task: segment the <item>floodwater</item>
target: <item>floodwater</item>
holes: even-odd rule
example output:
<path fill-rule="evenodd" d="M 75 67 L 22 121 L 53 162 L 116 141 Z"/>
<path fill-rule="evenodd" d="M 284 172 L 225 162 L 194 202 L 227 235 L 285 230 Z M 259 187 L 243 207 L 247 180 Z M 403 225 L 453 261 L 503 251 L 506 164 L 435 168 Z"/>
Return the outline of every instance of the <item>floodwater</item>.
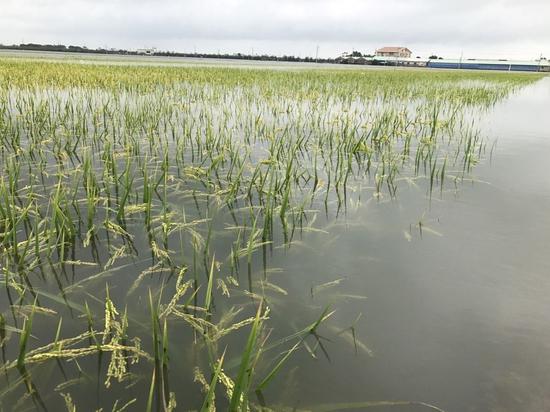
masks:
<path fill-rule="evenodd" d="M 331 360 L 303 361 L 307 366 L 297 370 L 299 386 L 291 399 L 301 404 L 379 400 L 412 400 L 429 402 L 447 411 L 550 411 L 550 260 L 548 256 L 550 240 L 550 176 L 548 172 L 550 151 L 550 78 L 546 78 L 498 105 L 482 119 L 482 129 L 496 144 L 491 159 L 475 168 L 475 181 L 429 201 L 417 189 L 401 190 L 396 200 L 385 202 L 366 202 L 340 221 L 329 236 L 308 235 L 307 248 L 291 248 L 280 261 L 288 270 L 287 278 L 297 300 L 307 300 L 309 284 L 345 277 L 339 288 L 339 293 L 367 296 L 366 300 L 349 299 L 345 304 L 338 304 L 338 316 L 350 320 L 358 312 L 364 314 L 356 328 L 358 338 L 372 349 L 373 357 L 359 356 L 334 344 L 325 343 Z M 395 407 L 387 410 L 427 410 L 420 407 Z M 421 219 L 425 226 L 421 237 L 418 223 Z"/>
<path fill-rule="evenodd" d="M 283 62 L 253 60 L 181 57 L 130 55 L 108 55 L 89 53 L 55 52 L 35 51 L 0 49 L 0 57 L 5 57 L 27 59 L 41 59 L 47 61 L 54 61 L 76 62 L 84 64 L 132 65 L 155 66 L 198 66 L 229 67 L 252 68 L 257 69 L 262 68 L 271 69 L 312 69 L 319 68 L 342 69 L 357 69 L 358 66 L 327 63 Z M 371 68 L 384 68 L 382 67 L 368 66 Z"/>
<path fill-rule="evenodd" d="M 319 330 L 323 347 L 313 358 L 306 350 L 297 351 L 263 395 L 268 406 L 315 410 L 328 404 L 373 401 L 412 401 L 429 403 L 449 412 L 480 411 L 550 411 L 550 226 L 550 175 L 547 168 L 550 155 L 550 78 L 545 78 L 509 97 L 481 116 L 480 128 L 491 152 L 472 172 L 473 178 L 427 197 L 425 185 L 400 185 L 396 198 L 360 196 L 360 192 L 351 193 L 347 209 L 337 214 L 332 208 L 319 215 L 314 227 L 324 230 L 299 233 L 289 247 L 276 246 L 268 251 L 267 268 L 269 279 L 287 292 L 267 299 L 272 307 L 270 325 L 274 338 L 289 335 L 315 320 L 326 306 L 334 310 L 333 322 Z M 109 392 L 103 388 L 106 359 L 96 355 L 64 368 L 54 362 L 32 370 L 32 381 L 42 400 L 34 404 L 22 398 L 20 389 L 10 393 L 10 381 L 0 383 L 4 410 L 61 409 L 65 403 L 59 394 L 69 391 L 80 410 L 110 409 L 122 393 L 125 399 L 141 396 L 149 390 L 150 368 L 145 362 L 132 367 L 132 372 L 143 377 L 130 384 L 114 384 Z M 171 336 L 169 382 L 182 410 L 201 407 L 202 396 L 190 372 L 196 356 L 190 332 L 174 330 Z M 110 295 L 114 302 L 124 302 L 136 325 L 131 330 L 147 339 L 147 330 L 140 329 L 139 320 L 148 319 L 147 286 L 160 284 L 150 279 L 136 292 L 127 296 L 135 277 L 151 264 L 140 259 L 108 276 Z M 68 296 L 77 303 L 105 295 L 105 277 L 99 282 L 86 284 L 86 289 Z M 54 340 L 56 320 L 35 323 L 32 334 Z M 67 335 L 81 333 L 75 321 L 81 315 L 65 309 Z M 368 410 L 417 411 L 429 410 L 424 405 L 377 407 Z M 254 275 L 263 276 L 261 256 L 254 257 Z M 56 292 L 57 285 L 44 285 L 43 301 Z M 351 325 L 358 341 L 337 331 Z M 247 336 L 229 338 L 230 345 L 243 345 Z M 225 247 L 222 239 L 213 242 L 212 249 Z M 317 288 L 330 281 L 339 281 L 331 288 Z M 136 240 L 135 248 L 145 245 L 146 239 Z M 72 284 L 70 273 L 65 276 L 68 285 Z M 58 297 L 56 303 L 63 308 L 62 298 Z M 330 325 L 339 325 L 341 329 L 331 330 Z M 223 312 L 223 303 L 216 309 Z"/>

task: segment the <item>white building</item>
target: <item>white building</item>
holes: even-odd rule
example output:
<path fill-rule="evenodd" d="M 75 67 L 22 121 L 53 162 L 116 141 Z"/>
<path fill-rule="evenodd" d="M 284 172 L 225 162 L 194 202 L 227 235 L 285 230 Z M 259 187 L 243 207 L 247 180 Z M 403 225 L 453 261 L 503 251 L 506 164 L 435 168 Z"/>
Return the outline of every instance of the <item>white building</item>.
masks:
<path fill-rule="evenodd" d="M 156 53 L 157 49 L 155 48 L 144 48 L 142 49 L 138 49 L 136 50 L 137 54 L 142 55 L 153 55 Z"/>
<path fill-rule="evenodd" d="M 383 48 L 376 50 L 376 56 L 389 57 L 406 58 L 410 58 L 412 54 L 411 50 L 405 47 L 383 47 Z"/>

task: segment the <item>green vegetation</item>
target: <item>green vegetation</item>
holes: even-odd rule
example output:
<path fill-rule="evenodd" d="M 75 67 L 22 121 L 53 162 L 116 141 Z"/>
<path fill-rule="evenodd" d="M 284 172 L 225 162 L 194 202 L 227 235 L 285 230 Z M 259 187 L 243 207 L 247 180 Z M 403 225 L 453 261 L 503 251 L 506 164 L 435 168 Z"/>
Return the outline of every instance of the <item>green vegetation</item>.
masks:
<path fill-rule="evenodd" d="M 484 156 L 485 143 L 475 124 L 476 116 L 519 88 L 537 80 L 538 75 L 391 70 L 309 71 L 103 66 L 4 60 L 0 63 L 0 281 L 3 286 L 0 325 L 2 355 L 0 404 L 22 410 L 31 408 L 57 410 L 61 401 L 70 411 L 100 409 L 108 402 L 113 411 L 136 410 L 254 410 L 294 410 L 292 405 L 279 405 L 276 397 L 267 403 L 263 394 L 300 352 L 313 357 L 324 356 L 322 329 L 334 339 L 350 336 L 350 350 L 371 351 L 356 339 L 354 326 L 334 325 L 331 308 L 297 307 L 294 333 L 282 334 L 270 325 L 286 302 L 287 291 L 275 283 L 277 269 L 269 265 L 269 255 L 275 247 L 289 248 L 297 237 L 317 229 L 315 217 L 323 213 L 330 219 L 346 211 L 351 190 L 365 198 L 395 198 L 403 185 L 418 184 L 429 199 L 460 183 Z M 339 280 L 312 287 L 311 298 L 338 286 Z M 356 403 L 309 408 L 329 411 L 360 406 Z M 50 391 L 40 391 L 35 381 L 46 373 Z M 366 402 L 360 407 L 414 404 L 405 402 Z M 103 400 L 98 408 L 87 392 Z"/>

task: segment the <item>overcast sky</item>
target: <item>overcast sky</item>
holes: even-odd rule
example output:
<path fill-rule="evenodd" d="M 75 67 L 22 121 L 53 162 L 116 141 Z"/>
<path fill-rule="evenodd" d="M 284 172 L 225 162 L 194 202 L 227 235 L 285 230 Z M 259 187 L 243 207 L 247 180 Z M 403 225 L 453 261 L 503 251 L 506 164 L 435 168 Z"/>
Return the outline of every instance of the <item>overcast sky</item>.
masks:
<path fill-rule="evenodd" d="M 426 56 L 433 53 L 447 57 L 525 58 L 534 59 L 542 54 L 550 58 L 550 0 L 188 0 L 0 0 L 0 43 L 7 44 L 26 42 L 71 44 L 92 47 L 140 48 L 153 47 L 163 50 L 208 52 L 288 54 L 303 56 L 314 56 L 318 45 L 320 57 L 334 57 L 346 51 L 373 52 L 377 47 L 399 45 L 409 47 L 415 55 Z"/>

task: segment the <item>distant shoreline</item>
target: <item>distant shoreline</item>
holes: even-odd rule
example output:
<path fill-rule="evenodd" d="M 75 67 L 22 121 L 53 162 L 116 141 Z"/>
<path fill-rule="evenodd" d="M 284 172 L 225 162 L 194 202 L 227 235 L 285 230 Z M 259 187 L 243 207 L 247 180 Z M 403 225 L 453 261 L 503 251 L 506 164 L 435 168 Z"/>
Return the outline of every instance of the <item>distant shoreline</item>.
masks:
<path fill-rule="evenodd" d="M 140 57 L 176 57 L 195 58 L 216 59 L 241 60 L 283 62 L 318 63 L 322 63 L 337 64 L 341 62 L 336 58 L 328 58 L 300 57 L 288 55 L 279 56 L 262 54 L 263 55 L 237 53 L 233 54 L 209 53 L 194 53 L 163 51 L 154 51 L 150 53 L 141 53 L 137 51 L 121 49 L 91 49 L 81 46 L 47 45 L 28 43 L 29 44 L 11 45 L 6 45 L 0 44 L 0 50 L 48 52 L 76 53 L 102 55 L 139 56 Z"/>
<path fill-rule="evenodd" d="M 394 69 L 467 70 L 473 70 L 507 72 L 550 72 L 550 65 L 546 59 L 535 61 L 486 60 L 470 59 L 465 60 L 449 59 L 427 59 L 413 58 L 405 59 L 377 58 L 373 56 L 343 56 L 333 59 L 327 59 L 299 58 L 291 56 L 266 56 L 190 53 L 157 52 L 149 54 L 123 50 L 83 49 L 70 46 L 64 50 L 57 46 L 51 46 L 47 49 L 34 47 L 6 46 L 0 44 L 0 56 L 19 58 L 39 58 L 53 60 L 78 61 L 82 63 L 112 64 L 159 65 L 182 65 L 246 67 L 262 68 L 277 67 L 281 69 L 290 68 L 311 68 L 320 67 L 336 69 L 368 68 L 377 69 L 390 68 Z"/>

